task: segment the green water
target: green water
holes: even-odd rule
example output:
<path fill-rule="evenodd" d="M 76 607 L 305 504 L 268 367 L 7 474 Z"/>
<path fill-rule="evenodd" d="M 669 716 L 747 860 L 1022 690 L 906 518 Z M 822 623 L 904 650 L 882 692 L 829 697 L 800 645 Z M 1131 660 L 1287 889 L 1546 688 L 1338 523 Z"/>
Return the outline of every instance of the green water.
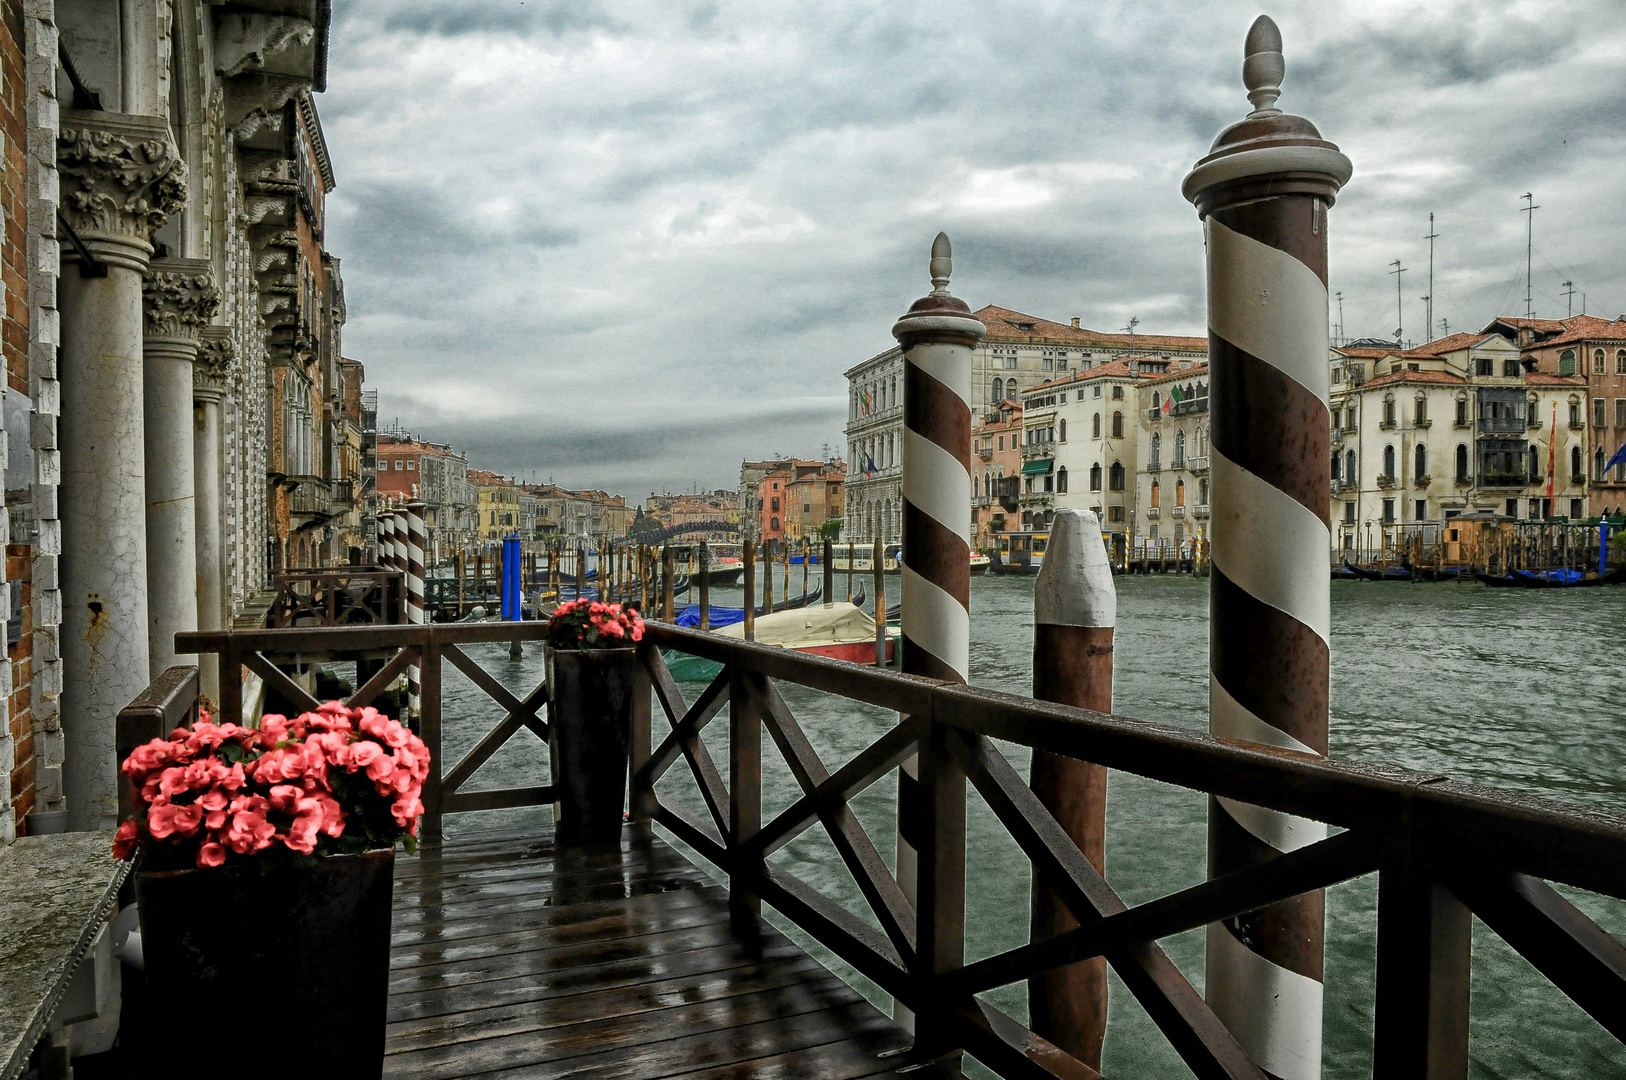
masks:
<path fill-rule="evenodd" d="M 1626 640 L 1620 625 L 1626 590 L 1491 591 L 1480 586 L 1333 582 L 1331 753 L 1626 812 L 1626 681 L 1620 674 Z M 1474 1077 L 1626 1077 L 1626 1051 L 1489 931 L 1475 922 L 1471 1042 Z M 1120 578 L 1115 678 L 1117 712 L 1198 730 L 1207 726 L 1207 582 L 1155 576 Z M 1107 880 L 1132 905 L 1203 880 L 1207 801 L 1200 795 L 1115 772 L 1109 782 Z M 1371 1076 L 1376 880 L 1372 876 L 1328 890 L 1324 1075 L 1330 1079 Z M 968 961 L 1027 942 L 1027 863 L 973 791 L 968 822 Z M 975 684 L 1021 694 L 1030 689 L 1032 578 L 973 578 L 971 674 Z M 895 721 L 891 714 L 788 685 L 782 693 L 831 772 L 874 741 Z M 1114 1076 L 1177 1077 L 1190 1074 L 1115 977 L 1103 1071 Z M 856 912 L 868 913 L 856 886 L 821 830 L 813 829 L 778 853 L 774 860 Z M 458 674 L 447 672 L 447 754 L 460 755 L 501 713 Z M 475 787 L 534 782 L 546 763 L 540 745 L 514 741 L 480 773 Z M 853 808 L 885 856 L 893 856 L 896 784 L 889 778 L 856 798 Z M 469 651 L 515 692 L 540 679 L 540 653 L 512 663 L 501 646 Z M 800 792 L 765 738 L 764 816 L 786 808 Z M 1198 930 L 1163 941 L 1166 951 L 1200 990 L 1204 934 Z M 1626 905 L 1571 891 L 1571 899 L 1618 936 L 1626 936 Z M 885 1009 L 886 997 L 776 917 L 777 923 Z M 453 830 L 542 819 L 545 810 L 453 818 Z M 662 781 L 662 796 L 701 808 L 681 764 Z M 999 1008 L 1025 1019 L 1025 988 L 1016 985 L 988 995 Z M 727 724 L 720 720 L 709 727 L 706 741 L 720 763 L 727 761 Z M 1026 775 L 1026 753 L 1007 745 L 1007 756 Z M 738 590 L 718 590 L 715 603 L 738 604 Z"/>

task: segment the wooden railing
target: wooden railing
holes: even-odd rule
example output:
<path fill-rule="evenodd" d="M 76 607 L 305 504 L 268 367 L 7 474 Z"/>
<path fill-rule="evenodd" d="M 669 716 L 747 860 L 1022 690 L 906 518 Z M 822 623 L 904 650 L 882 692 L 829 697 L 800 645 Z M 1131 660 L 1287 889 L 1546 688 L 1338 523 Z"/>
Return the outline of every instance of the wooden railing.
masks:
<path fill-rule="evenodd" d="M 727 875 L 733 905 L 745 925 L 765 902 L 914 1012 L 917 1044 L 932 1054 L 970 1053 L 1005 1077 L 1092 1077 L 1096 1074 L 978 996 L 1087 958 L 1104 956 L 1197 1077 L 1264 1077 L 1157 943 L 1160 939 L 1373 873 L 1378 875 L 1374 1076 L 1446 1078 L 1467 1076 L 1471 915 L 1475 915 L 1618 1039 L 1626 1040 L 1626 949 L 1558 893 L 1553 883 L 1626 898 L 1626 817 L 1390 768 L 1341 762 L 651 623 L 641 646 L 634 698 L 630 802 L 633 820 L 658 823 Z M 421 667 L 423 736 L 435 756 L 424 791 L 426 840 L 439 835 L 444 813 L 552 802 L 550 785 L 467 793 L 460 788 L 522 726 L 545 740 L 544 685 L 517 699 L 467 657 L 463 644 L 540 639 L 544 623 L 484 623 L 448 626 L 252 631 L 179 635 L 178 650 L 220 653 L 224 707 L 239 699 L 245 666 L 295 703 L 316 703 L 272 662 L 277 658 L 394 654 L 349 701 L 363 705 L 414 663 Z M 994 739 L 1092 762 L 1143 777 L 1320 821 L 1340 830 L 1326 840 L 1131 908 L 1101 878 L 994 743 Z M 1003 827 L 1081 924 L 1076 929 L 966 964 L 967 785 L 980 793 Z M 899 713 L 899 724 L 835 770 L 819 758 L 775 684 L 794 684 Z M 853 798 L 916 755 L 918 815 L 902 824 L 918 853 L 918 891 L 911 903 L 850 806 Z M 442 661 L 449 661 L 506 710 L 504 719 L 450 770 L 440 760 Z M 824 828 L 879 924 L 880 930 L 767 857 L 814 825 Z M 787 810 L 764 821 L 762 731 L 767 730 L 802 794 Z M 661 649 L 674 649 L 723 664 L 721 672 L 690 702 L 668 671 Z M 655 790 L 681 759 L 705 810 L 697 815 Z M 701 735 L 727 706 L 729 761 L 714 761 Z M 655 744 L 651 726 L 657 703 L 670 730 Z"/>
<path fill-rule="evenodd" d="M 405 623 L 405 576 L 400 572 L 366 568 L 335 567 L 281 572 L 274 576 L 275 597 L 267 617 L 267 626 L 275 628 Z"/>

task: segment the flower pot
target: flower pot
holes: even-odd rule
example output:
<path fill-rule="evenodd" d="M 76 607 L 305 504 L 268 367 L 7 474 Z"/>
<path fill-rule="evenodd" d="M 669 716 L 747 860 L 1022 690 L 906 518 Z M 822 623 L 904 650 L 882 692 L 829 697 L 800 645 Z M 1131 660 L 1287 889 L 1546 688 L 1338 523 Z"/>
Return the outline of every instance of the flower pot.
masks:
<path fill-rule="evenodd" d="M 142 1041 L 181 1056 L 194 1051 L 183 1043 L 198 1036 L 190 1010 L 231 1018 L 243 1039 L 256 1030 L 272 1040 L 263 1046 L 238 1046 L 226 1071 L 234 1077 L 286 1077 L 290 1069 L 310 1077 L 377 1078 L 382 1076 L 388 986 L 394 851 L 316 858 L 309 867 L 253 862 L 216 868 L 140 871 L 135 876 L 148 997 L 160 1005 L 151 1015 L 171 1018 L 192 1034 L 145 1032 Z M 173 1065 L 181 1072 L 190 1071 L 177 1055 Z"/>
<path fill-rule="evenodd" d="M 620 839 L 627 778 L 635 649 L 629 648 L 589 650 L 549 649 L 547 662 L 550 745 L 555 789 L 556 841 L 569 845 L 613 843 Z"/>

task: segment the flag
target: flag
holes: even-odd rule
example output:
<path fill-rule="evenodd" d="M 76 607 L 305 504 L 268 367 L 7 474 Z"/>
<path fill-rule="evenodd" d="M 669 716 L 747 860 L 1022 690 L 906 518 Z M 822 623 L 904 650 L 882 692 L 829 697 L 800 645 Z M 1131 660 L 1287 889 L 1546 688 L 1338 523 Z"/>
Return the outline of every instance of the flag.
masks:
<path fill-rule="evenodd" d="M 866 451 L 865 456 L 865 474 L 867 479 L 868 478 L 879 471 L 872 458 Z"/>
<path fill-rule="evenodd" d="M 1554 476 L 1555 472 L 1555 460 L 1557 433 L 1556 420 L 1556 400 L 1552 406 L 1552 417 L 1550 426 L 1548 471 L 1546 489 L 1546 496 L 1549 506 L 1549 517 L 1552 513 L 1552 503 L 1555 492 Z"/>
<path fill-rule="evenodd" d="M 863 414 L 868 415 L 871 411 L 872 398 L 870 393 L 867 388 L 862 393 L 862 398 Z"/>
<path fill-rule="evenodd" d="M 1626 443 L 1623 443 L 1621 446 L 1609 460 L 1604 467 L 1605 472 L 1619 465 L 1626 464 Z"/>

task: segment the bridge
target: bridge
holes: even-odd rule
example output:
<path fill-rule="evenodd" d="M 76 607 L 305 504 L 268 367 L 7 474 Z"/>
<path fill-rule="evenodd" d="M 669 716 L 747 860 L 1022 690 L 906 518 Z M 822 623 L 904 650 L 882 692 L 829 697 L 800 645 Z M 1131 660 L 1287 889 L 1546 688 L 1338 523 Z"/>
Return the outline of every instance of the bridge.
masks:
<path fill-rule="evenodd" d="M 724 521 L 699 521 L 674 524 L 660 529 L 630 534 L 615 541 L 617 546 L 635 545 L 656 546 L 681 536 L 692 535 L 726 535 L 743 536 L 741 524 Z"/>

